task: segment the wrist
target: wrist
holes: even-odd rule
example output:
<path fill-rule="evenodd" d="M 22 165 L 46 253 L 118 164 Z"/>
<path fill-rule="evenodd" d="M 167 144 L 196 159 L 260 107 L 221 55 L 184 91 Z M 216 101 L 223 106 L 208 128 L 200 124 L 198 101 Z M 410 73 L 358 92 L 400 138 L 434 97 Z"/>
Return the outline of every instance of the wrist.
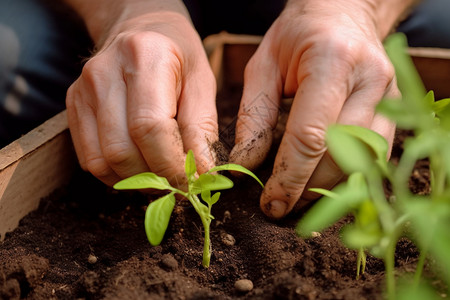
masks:
<path fill-rule="evenodd" d="M 381 41 L 394 30 L 399 21 L 406 17 L 408 13 L 414 4 L 420 2 L 420 0 L 335 0 L 331 1 L 323 0 L 289 0 L 286 6 L 285 10 L 289 10 L 295 13 L 308 14 L 314 13 L 318 16 L 327 17 L 327 15 L 337 15 L 341 13 L 348 15 L 358 24 L 363 27 L 373 31 Z"/>
<path fill-rule="evenodd" d="M 373 11 L 374 18 L 374 22 L 377 30 L 377 34 L 380 40 L 384 40 L 389 34 L 393 32 L 401 21 L 410 13 L 411 9 L 416 3 L 420 2 L 420 0 L 365 0 L 369 5 Z"/>
<path fill-rule="evenodd" d="M 84 21 L 88 31 L 97 48 L 101 47 L 112 33 L 116 33 L 120 32 L 121 24 L 127 23 L 127 21 L 145 15 L 154 14 L 155 18 L 165 14 L 181 16 L 190 21 L 189 15 L 182 1 L 176 0 L 155 0 L 151 1 L 145 0 L 98 0 L 94 1 L 90 0 L 64 0 L 79 14 Z"/>

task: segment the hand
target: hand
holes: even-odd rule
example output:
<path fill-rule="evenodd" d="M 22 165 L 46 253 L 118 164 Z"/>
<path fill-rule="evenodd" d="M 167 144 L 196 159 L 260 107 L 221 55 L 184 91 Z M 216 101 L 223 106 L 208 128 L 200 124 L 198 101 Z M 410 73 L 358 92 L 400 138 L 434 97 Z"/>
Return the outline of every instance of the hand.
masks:
<path fill-rule="evenodd" d="M 215 106 L 216 84 L 200 39 L 188 18 L 181 14 L 169 11 L 159 11 L 154 13 L 138 14 L 111 27 L 106 38 L 98 37 L 104 41 L 99 51 L 85 64 L 81 75 L 67 92 L 67 110 L 70 129 L 78 158 L 82 168 L 90 172 L 106 184 L 111 185 L 126 177 L 149 170 L 167 178 L 173 184 L 183 185 L 185 152 L 190 148 L 196 153 L 197 165 L 201 173 L 215 165 L 213 154 L 209 151 L 211 143 L 218 139 L 217 115 Z"/>
<path fill-rule="evenodd" d="M 384 136 L 392 144 L 395 128 L 393 124 L 374 112 L 376 105 L 383 96 L 394 97 L 399 95 L 395 80 L 395 72 L 384 50 L 375 21 L 374 7 L 370 6 L 364 1 L 339 0 L 331 1 L 306 0 L 302 1 L 290 1 L 283 12 L 270 28 L 245 70 L 243 95 L 240 107 L 236 131 L 236 144 L 231 153 L 231 160 L 252 169 L 258 166 L 267 155 L 272 141 L 272 132 L 277 122 L 280 97 L 294 97 L 293 102 L 282 141 L 276 157 L 272 174 L 267 183 L 260 199 L 260 206 L 264 213 L 275 219 L 283 217 L 295 207 L 300 207 L 319 196 L 308 191 L 309 187 L 331 188 L 340 181 L 343 175 L 326 151 L 324 139 L 327 127 L 334 123 L 352 124 L 370 128 Z"/>

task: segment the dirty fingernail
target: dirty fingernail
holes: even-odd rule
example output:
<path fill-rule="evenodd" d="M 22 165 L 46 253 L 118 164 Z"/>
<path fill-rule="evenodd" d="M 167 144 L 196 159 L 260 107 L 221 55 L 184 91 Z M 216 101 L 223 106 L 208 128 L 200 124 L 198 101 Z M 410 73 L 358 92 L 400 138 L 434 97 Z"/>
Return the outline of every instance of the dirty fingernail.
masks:
<path fill-rule="evenodd" d="M 268 211 L 271 217 L 278 219 L 283 217 L 284 216 L 285 216 L 287 208 L 287 203 L 283 201 L 277 200 L 273 200 L 267 204 L 267 211 Z"/>

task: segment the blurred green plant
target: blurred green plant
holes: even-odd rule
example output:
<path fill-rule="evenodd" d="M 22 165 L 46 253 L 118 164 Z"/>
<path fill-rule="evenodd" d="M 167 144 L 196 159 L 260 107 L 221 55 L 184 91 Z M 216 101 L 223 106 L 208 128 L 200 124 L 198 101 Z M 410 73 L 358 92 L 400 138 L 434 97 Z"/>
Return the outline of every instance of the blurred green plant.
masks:
<path fill-rule="evenodd" d="M 387 160 L 389 148 L 386 140 L 378 134 L 366 128 L 348 125 L 333 125 L 328 128 L 326 139 L 328 151 L 344 173 L 348 174 L 348 180 L 331 190 L 310 189 L 324 195 L 304 216 L 298 223 L 296 230 L 299 235 L 306 238 L 311 236 L 311 232 L 324 230 L 349 213 L 354 217 L 354 222 L 343 227 L 341 237 L 345 246 L 358 252 L 356 277 L 364 272 L 367 253 L 382 259 L 385 266 L 387 297 L 391 299 L 406 299 L 406 295 L 434 295 L 421 280 L 426 257 L 432 257 L 440 268 L 445 283 L 450 287 L 450 98 L 435 101 L 433 91 L 426 93 L 424 86 L 407 51 L 406 37 L 399 33 L 391 36 L 386 40 L 385 48 L 395 68 L 399 88 L 402 94 L 401 99 L 383 99 L 377 107 L 377 111 L 395 122 L 399 128 L 412 131 L 414 135 L 404 140 L 404 150 L 396 166 Z M 414 277 L 412 289 L 401 288 L 396 293 L 396 283 L 394 273 L 394 256 L 397 243 L 402 236 L 408 238 L 418 247 L 420 254 Z M 413 194 L 409 187 L 409 180 L 416 161 L 428 158 L 430 165 L 430 178 L 431 192 L 427 195 Z M 386 179 L 392 187 L 392 195 L 389 200 L 384 194 L 384 183 Z"/>

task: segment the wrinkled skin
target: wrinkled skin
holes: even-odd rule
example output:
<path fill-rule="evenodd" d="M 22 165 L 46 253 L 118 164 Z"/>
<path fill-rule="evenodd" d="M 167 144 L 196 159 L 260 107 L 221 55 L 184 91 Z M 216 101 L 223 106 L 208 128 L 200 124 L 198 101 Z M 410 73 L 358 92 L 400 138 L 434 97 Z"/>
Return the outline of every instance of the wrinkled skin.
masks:
<path fill-rule="evenodd" d="M 236 130 L 236 145 L 231 154 L 231 160 L 252 169 L 260 164 L 267 153 L 271 142 L 271 131 L 276 127 L 277 111 L 281 97 L 294 97 L 293 103 L 274 165 L 273 172 L 264 189 L 260 202 L 261 209 L 269 216 L 276 219 L 284 216 L 296 207 L 302 206 L 319 196 L 306 190 L 311 187 L 331 188 L 342 179 L 342 173 L 327 153 L 324 140 L 327 127 L 334 123 L 353 124 L 370 128 L 381 134 L 392 144 L 395 129 L 393 124 L 374 112 L 375 106 L 383 96 L 396 97 L 398 93 L 394 78 L 395 72 L 385 53 L 377 33 L 370 7 L 363 7 L 363 0 L 356 4 L 351 1 L 292 1 L 270 28 L 245 70 L 244 90 Z M 249 142 L 259 135 L 266 137 L 259 139 L 249 147 Z"/>
<path fill-rule="evenodd" d="M 189 20 L 181 14 L 170 12 L 159 12 L 155 14 L 145 14 L 123 22 L 116 26 L 105 42 L 98 52 L 85 64 L 81 75 L 69 89 L 66 101 L 70 129 L 79 161 L 83 169 L 90 172 L 105 183 L 111 185 L 122 179 L 140 172 L 151 171 L 168 178 L 173 185 L 184 186 L 184 153 L 191 148 L 195 152 L 199 171 L 203 172 L 214 166 L 214 158 L 209 148 L 210 144 L 218 139 L 217 115 L 215 105 L 216 84 L 200 39 Z"/>

